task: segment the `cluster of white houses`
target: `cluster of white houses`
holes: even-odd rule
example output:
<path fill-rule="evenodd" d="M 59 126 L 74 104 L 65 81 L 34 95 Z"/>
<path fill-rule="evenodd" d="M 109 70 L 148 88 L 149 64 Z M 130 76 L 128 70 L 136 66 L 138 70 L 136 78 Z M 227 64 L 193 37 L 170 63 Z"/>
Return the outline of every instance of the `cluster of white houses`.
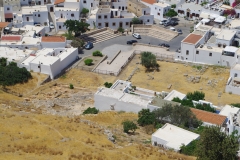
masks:
<path fill-rule="evenodd" d="M 137 86 L 133 86 L 131 82 L 121 80 L 117 80 L 112 86 L 111 88 L 105 88 L 103 87 L 98 89 L 94 96 L 94 102 L 95 107 L 101 111 L 121 111 L 132 112 L 136 113 L 143 109 L 149 109 L 151 112 L 155 109 L 160 108 L 166 104 L 171 104 L 176 107 L 181 104 L 172 101 L 176 96 L 181 100 L 186 98 L 186 95 L 175 90 L 173 90 L 169 93 L 163 91 L 161 92 L 157 92 L 150 90 L 144 89 Z M 205 101 L 193 102 L 195 103 L 208 104 L 212 107 L 214 107 L 221 111 L 218 114 L 192 108 L 191 107 L 191 111 L 195 114 L 196 118 L 202 121 L 204 126 L 220 126 L 222 131 L 229 135 L 235 130 L 238 130 L 238 134 L 240 135 L 240 108 L 237 108 L 230 105 L 226 105 L 221 109 L 216 106 L 214 106 L 209 102 Z M 163 127 L 159 129 L 154 133 L 152 135 L 152 140 L 151 138 L 152 145 L 159 146 L 179 151 L 182 145 L 188 145 L 192 141 L 197 139 L 200 137 L 199 135 L 175 126 L 171 124 L 166 123 Z"/>

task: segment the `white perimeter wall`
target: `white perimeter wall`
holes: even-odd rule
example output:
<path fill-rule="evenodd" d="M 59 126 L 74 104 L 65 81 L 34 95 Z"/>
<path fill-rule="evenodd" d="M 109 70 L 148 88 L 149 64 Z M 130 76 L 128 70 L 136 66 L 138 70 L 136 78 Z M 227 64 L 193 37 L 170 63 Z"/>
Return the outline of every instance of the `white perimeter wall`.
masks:
<path fill-rule="evenodd" d="M 41 42 L 41 47 L 44 48 L 65 48 L 66 46 L 66 42 Z"/>

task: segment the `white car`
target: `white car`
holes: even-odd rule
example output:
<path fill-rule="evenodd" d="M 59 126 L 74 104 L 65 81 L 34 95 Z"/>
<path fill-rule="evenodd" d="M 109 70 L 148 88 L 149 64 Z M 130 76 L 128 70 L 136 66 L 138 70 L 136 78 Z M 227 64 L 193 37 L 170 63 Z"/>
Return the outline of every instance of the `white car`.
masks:
<path fill-rule="evenodd" d="M 142 38 L 141 37 L 140 34 L 136 33 L 133 33 L 132 36 L 138 39 Z"/>
<path fill-rule="evenodd" d="M 50 22 L 49 25 L 50 29 L 54 29 L 55 28 L 53 22 Z"/>
<path fill-rule="evenodd" d="M 175 31 L 177 30 L 173 27 L 170 27 L 170 30 Z"/>

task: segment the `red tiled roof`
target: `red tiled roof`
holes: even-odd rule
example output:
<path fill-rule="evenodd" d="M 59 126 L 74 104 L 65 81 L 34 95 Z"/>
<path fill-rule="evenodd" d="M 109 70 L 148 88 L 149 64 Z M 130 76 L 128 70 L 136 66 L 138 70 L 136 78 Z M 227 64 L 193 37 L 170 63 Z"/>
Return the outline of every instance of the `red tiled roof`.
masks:
<path fill-rule="evenodd" d="M 202 37 L 201 35 L 191 34 L 190 35 L 186 37 L 183 41 L 184 42 L 192 44 L 196 44 Z"/>
<path fill-rule="evenodd" d="M 2 36 L 1 40 L 4 41 L 20 41 L 21 40 L 21 36 Z"/>
<path fill-rule="evenodd" d="M 227 117 L 222 115 L 217 114 L 205 111 L 196 109 L 195 108 L 191 108 L 191 111 L 194 112 L 192 113 L 196 115 L 196 118 L 204 122 L 210 123 L 212 124 L 219 125 L 221 126 L 225 121 Z"/>
<path fill-rule="evenodd" d="M 11 13 L 5 13 L 5 18 L 13 18 L 13 14 Z"/>
<path fill-rule="evenodd" d="M 7 22 L 0 22 L 0 28 L 2 28 L 7 27 L 9 23 Z"/>
<path fill-rule="evenodd" d="M 66 40 L 66 38 L 61 36 L 50 36 L 46 37 L 42 37 L 41 41 L 44 42 L 65 42 Z"/>
<path fill-rule="evenodd" d="M 150 4 L 157 3 L 156 0 L 142 0 L 142 1 L 147 3 Z"/>
<path fill-rule="evenodd" d="M 65 0 L 55 0 L 54 5 L 59 4 L 65 2 Z"/>

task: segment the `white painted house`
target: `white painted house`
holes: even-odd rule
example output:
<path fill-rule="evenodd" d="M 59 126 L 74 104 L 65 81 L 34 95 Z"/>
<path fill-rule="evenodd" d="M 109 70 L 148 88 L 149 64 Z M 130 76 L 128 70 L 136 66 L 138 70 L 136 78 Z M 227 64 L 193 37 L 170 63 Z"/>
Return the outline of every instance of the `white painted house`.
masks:
<path fill-rule="evenodd" d="M 226 133 L 229 135 L 231 135 L 232 132 L 236 130 L 238 131 L 238 135 L 240 135 L 240 110 L 237 110 L 239 111 L 233 113 L 229 113 L 228 118 L 228 120 L 226 124 L 227 124 L 226 129 Z"/>
<path fill-rule="evenodd" d="M 76 48 L 45 48 L 43 49 L 38 51 L 34 54 L 32 54 L 18 65 L 21 67 L 25 67 L 27 70 L 40 73 L 47 74 L 53 79 L 59 74 L 67 67 L 78 58 L 78 49 Z"/>
<path fill-rule="evenodd" d="M 151 139 L 152 145 L 157 146 L 163 147 L 168 149 L 172 149 L 175 151 L 180 151 L 180 147 L 183 145 L 187 146 L 189 144 L 194 140 L 199 139 L 200 137 L 200 135 L 189 131 L 173 125 L 168 123 L 166 123 L 163 127 L 158 129 L 157 131 L 152 134 L 152 138 Z"/>

